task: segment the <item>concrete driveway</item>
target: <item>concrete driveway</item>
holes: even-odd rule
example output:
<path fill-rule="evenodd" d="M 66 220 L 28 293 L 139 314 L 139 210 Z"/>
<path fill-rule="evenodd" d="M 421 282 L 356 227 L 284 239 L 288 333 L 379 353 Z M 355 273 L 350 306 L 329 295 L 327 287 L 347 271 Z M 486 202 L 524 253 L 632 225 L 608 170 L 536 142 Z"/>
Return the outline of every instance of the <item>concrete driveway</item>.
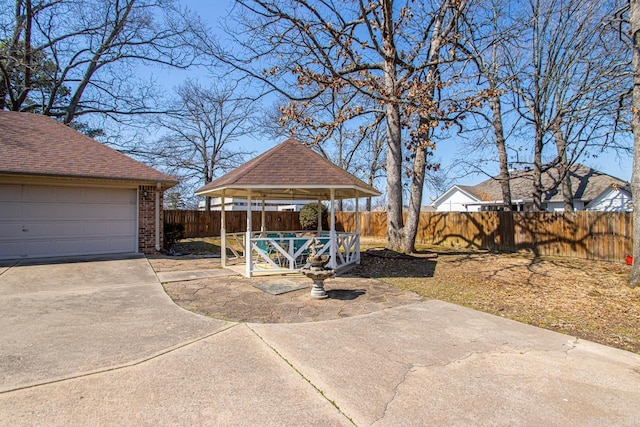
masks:
<path fill-rule="evenodd" d="M 178 424 L 201 425 L 535 425 L 640 425 L 640 356 L 438 301 L 429 301 L 334 321 L 291 324 L 252 324 L 228 322 L 197 316 L 176 306 L 166 295 L 145 258 L 102 261 L 0 267 L 0 391 L 0 425 L 173 425 Z"/>

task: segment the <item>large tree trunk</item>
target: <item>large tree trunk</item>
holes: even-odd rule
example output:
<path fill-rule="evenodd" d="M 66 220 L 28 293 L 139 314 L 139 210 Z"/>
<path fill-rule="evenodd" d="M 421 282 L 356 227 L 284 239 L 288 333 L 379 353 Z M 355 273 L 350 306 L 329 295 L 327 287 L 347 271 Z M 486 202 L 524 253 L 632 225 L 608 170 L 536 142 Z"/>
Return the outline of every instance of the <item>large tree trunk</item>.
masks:
<path fill-rule="evenodd" d="M 415 241 L 417 234 L 417 229 L 419 224 L 421 203 L 425 176 L 427 149 L 419 143 L 415 150 L 415 156 L 413 164 L 412 178 L 410 190 L 408 213 L 405 228 L 405 236 L 402 250 L 406 253 L 411 253 L 415 251 Z"/>
<path fill-rule="evenodd" d="M 569 168 L 566 157 L 566 151 L 561 156 L 558 165 L 558 170 L 560 178 L 560 188 L 563 200 L 564 212 L 574 212 L 573 197 L 573 193 L 570 178 L 571 178 Z"/>
<path fill-rule="evenodd" d="M 543 211 L 542 202 L 543 191 L 542 182 L 542 170 L 543 166 L 542 161 L 543 135 L 541 129 L 536 125 L 534 148 L 533 177 L 533 187 L 532 191 L 533 205 L 533 210 L 537 212 Z M 537 120 L 536 123 L 540 123 Z"/>
<path fill-rule="evenodd" d="M 412 173 L 407 220 L 405 226 L 405 234 L 402 249 L 405 253 L 415 252 L 415 241 L 419 224 L 425 175 L 425 171 L 427 167 L 427 154 L 430 138 L 430 118 L 421 115 L 415 143 L 415 154 Z M 439 52 L 445 42 L 445 38 L 443 34 L 443 21 L 447 12 L 447 7 L 442 7 L 435 19 L 429 50 L 429 58 L 432 63 L 437 63 L 440 58 Z M 425 80 L 428 88 L 425 94 L 427 101 L 432 102 L 436 99 L 435 87 L 438 82 L 438 65 L 431 65 L 428 70 Z M 457 7 L 463 7 L 463 2 Z"/>
<path fill-rule="evenodd" d="M 402 153 L 401 130 L 399 108 L 397 105 L 387 105 L 387 123 L 388 145 L 387 159 L 386 163 L 387 167 L 387 183 L 386 187 L 387 197 L 387 245 L 389 249 L 396 250 L 401 250 L 403 237 L 402 192 Z"/>
<path fill-rule="evenodd" d="M 640 0 L 630 0 L 630 21 L 633 44 L 633 116 L 632 126 L 634 137 L 634 148 L 633 169 L 631 183 L 632 196 L 634 201 L 633 218 L 634 231 L 633 234 L 634 240 L 633 249 L 634 261 L 630 276 L 629 286 L 634 287 L 640 285 L 640 174 Z"/>
<path fill-rule="evenodd" d="M 565 212 L 574 212 L 573 199 L 573 194 L 571 186 L 570 176 L 567 158 L 567 143 L 561 131 L 560 125 L 557 120 L 553 125 L 552 129 L 557 150 L 558 162 L 558 168 L 560 182 L 559 185 L 561 192 Z"/>
<path fill-rule="evenodd" d="M 493 120 L 492 124 L 494 129 L 495 143 L 499 156 L 499 165 L 500 169 L 499 176 L 499 180 L 501 188 L 503 205 L 503 211 L 512 211 L 512 204 L 510 186 L 510 178 L 507 153 L 506 148 L 506 139 L 505 141 L 501 112 L 501 104 L 499 95 L 498 95 L 494 84 L 492 88 L 495 94 L 490 98 L 489 103 L 492 112 Z"/>
<path fill-rule="evenodd" d="M 387 140 L 388 147 L 387 158 L 387 183 L 386 187 L 387 197 L 387 245 L 389 249 L 398 251 L 402 250 L 403 233 L 402 196 L 402 130 L 401 125 L 400 102 L 398 98 L 396 60 L 397 54 L 394 38 L 393 1 L 389 0 L 383 0 L 383 49 L 385 54 L 384 69 L 384 78 L 386 95 L 389 99 L 386 106 Z"/>
<path fill-rule="evenodd" d="M 573 193 L 570 178 L 570 171 L 565 157 L 558 166 L 559 173 L 562 176 L 560 185 L 563 199 L 564 209 L 565 212 L 574 212 L 573 197 Z"/>

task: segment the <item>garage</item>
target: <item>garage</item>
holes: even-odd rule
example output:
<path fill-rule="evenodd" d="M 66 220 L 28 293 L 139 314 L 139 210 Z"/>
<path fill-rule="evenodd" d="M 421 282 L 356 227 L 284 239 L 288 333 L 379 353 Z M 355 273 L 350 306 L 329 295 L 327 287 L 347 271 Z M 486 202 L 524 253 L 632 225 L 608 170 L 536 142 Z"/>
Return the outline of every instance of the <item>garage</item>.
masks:
<path fill-rule="evenodd" d="M 139 162 L 48 117 L 32 114 L 0 111 L 0 187 L 0 259 L 13 259 L 140 252 L 147 254 L 155 253 L 162 249 L 163 192 L 177 183 L 175 179 Z"/>
<path fill-rule="evenodd" d="M 0 218 L 0 259 L 42 257 L 91 254 L 101 254 L 131 252 L 137 251 L 136 189 L 117 189 L 103 188 L 0 184 L 0 212 L 4 212 Z"/>

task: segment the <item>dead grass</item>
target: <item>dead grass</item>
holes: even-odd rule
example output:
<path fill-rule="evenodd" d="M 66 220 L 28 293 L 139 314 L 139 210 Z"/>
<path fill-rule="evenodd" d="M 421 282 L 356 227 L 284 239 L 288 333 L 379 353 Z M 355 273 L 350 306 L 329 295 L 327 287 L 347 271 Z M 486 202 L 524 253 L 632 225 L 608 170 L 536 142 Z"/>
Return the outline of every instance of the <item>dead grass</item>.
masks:
<path fill-rule="evenodd" d="M 640 353 L 640 290 L 627 287 L 628 266 L 622 264 L 564 258 L 536 257 L 524 254 L 495 254 L 483 252 L 440 251 L 432 246 L 429 251 L 412 257 L 381 257 L 380 251 L 370 250 L 362 254 L 362 265 L 357 269 L 358 273 L 394 284 L 400 288 L 414 291 L 424 296 L 465 306 L 515 320 L 611 346 Z"/>
<path fill-rule="evenodd" d="M 423 296 L 453 303 L 611 346 L 640 353 L 640 289 L 632 289 L 627 286 L 629 267 L 623 264 L 565 258 L 537 257 L 525 254 L 497 254 L 430 247 L 418 247 L 420 253 L 410 257 L 381 250 L 385 243 L 382 239 L 361 239 L 362 263 L 354 272 L 364 277 L 377 278 L 400 288 L 414 291 Z M 219 252 L 219 239 L 191 239 L 183 242 L 180 250 L 204 253 Z"/>

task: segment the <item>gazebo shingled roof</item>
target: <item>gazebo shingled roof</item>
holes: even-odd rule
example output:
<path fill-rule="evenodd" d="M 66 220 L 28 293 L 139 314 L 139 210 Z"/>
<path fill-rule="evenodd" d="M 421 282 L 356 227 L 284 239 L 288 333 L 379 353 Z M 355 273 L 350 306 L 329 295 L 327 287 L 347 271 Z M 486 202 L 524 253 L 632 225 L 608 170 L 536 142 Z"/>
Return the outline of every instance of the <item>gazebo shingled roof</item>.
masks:
<path fill-rule="evenodd" d="M 226 197 L 246 197 L 250 190 L 254 197 L 291 200 L 322 199 L 326 200 L 330 198 L 330 189 L 334 190 L 336 199 L 379 196 L 381 194 L 376 189 L 327 160 L 295 139 L 290 138 L 196 191 L 196 195 L 217 197 L 222 196 L 223 190 Z"/>

